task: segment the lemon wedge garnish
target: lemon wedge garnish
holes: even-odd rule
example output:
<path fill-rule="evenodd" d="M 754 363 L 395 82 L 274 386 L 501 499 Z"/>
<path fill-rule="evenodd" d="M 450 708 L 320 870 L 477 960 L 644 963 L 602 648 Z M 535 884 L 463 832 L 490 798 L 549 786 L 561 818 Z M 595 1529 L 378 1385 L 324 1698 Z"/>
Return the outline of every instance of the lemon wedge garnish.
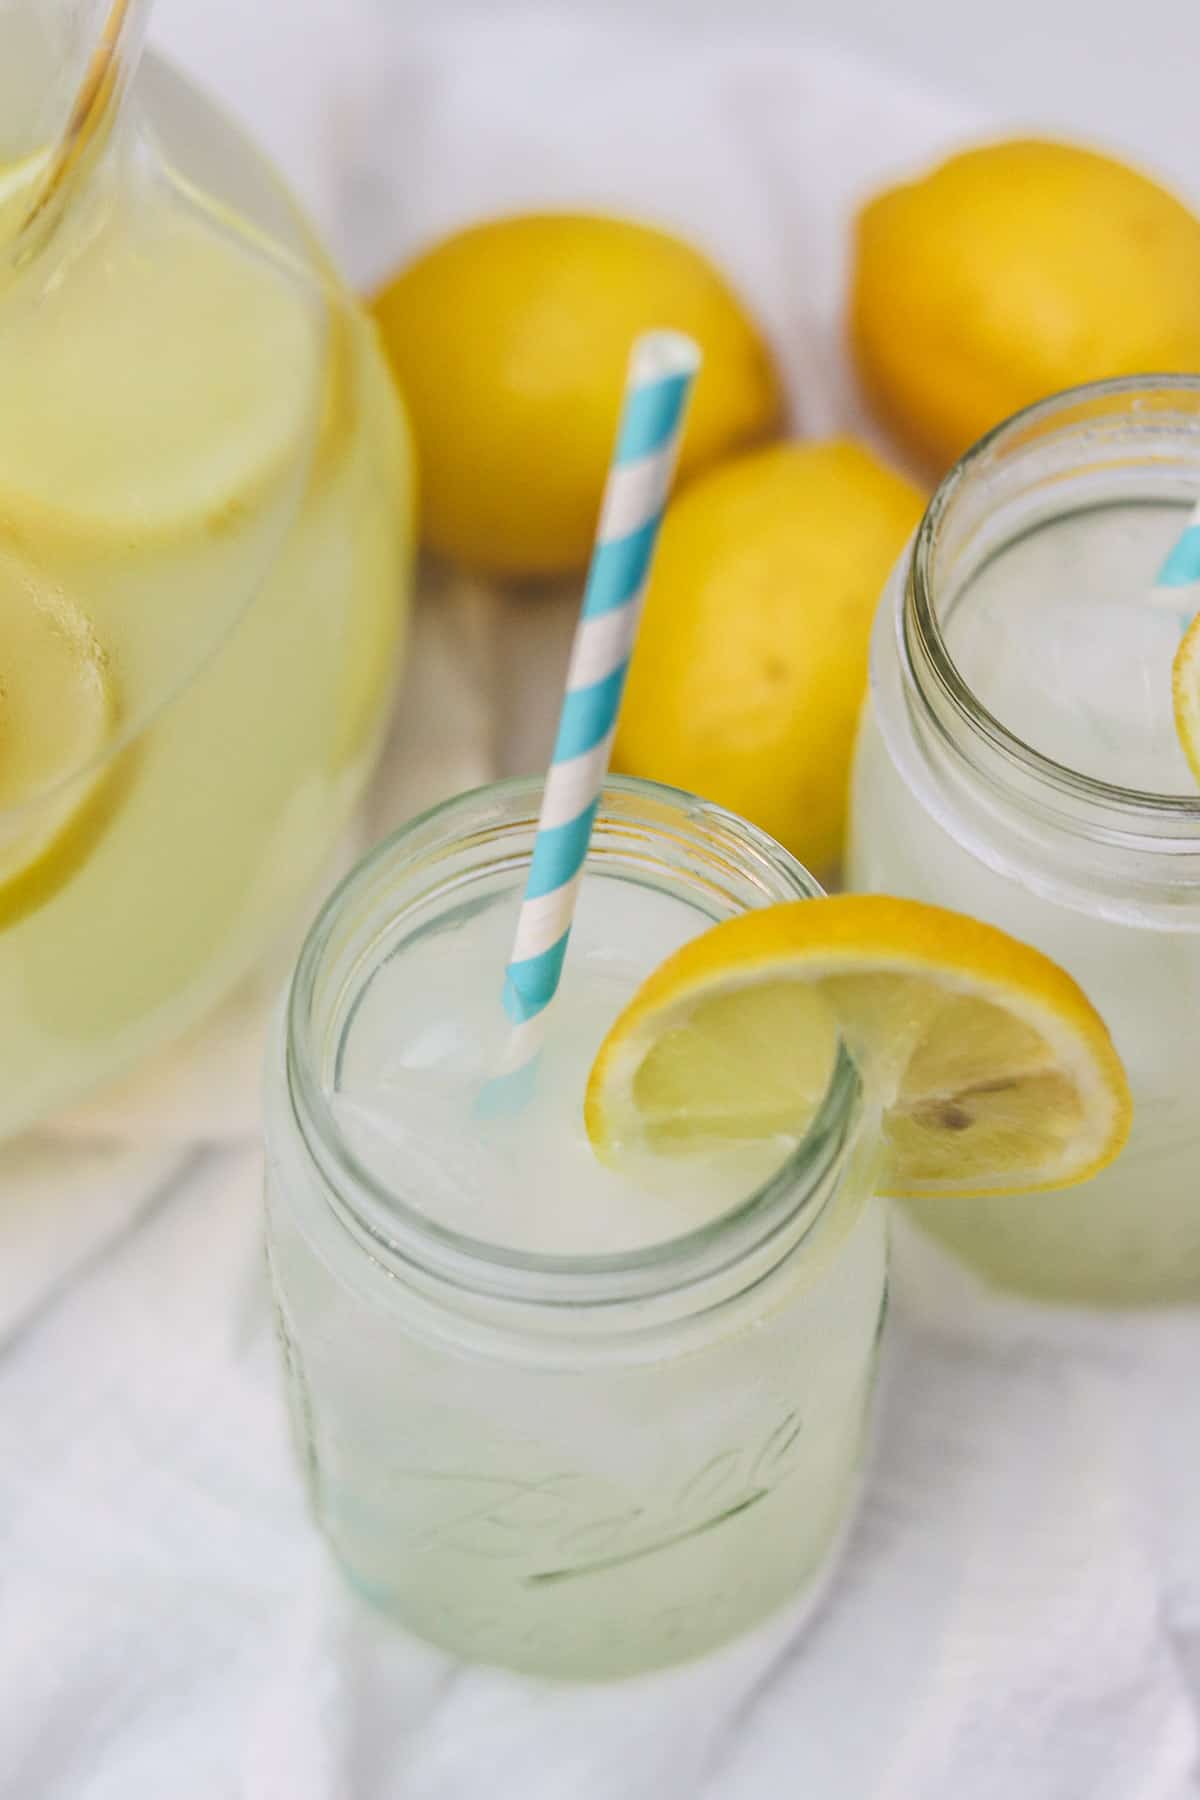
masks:
<path fill-rule="evenodd" d="M 720 924 L 686 944 L 647 980 L 606 1037 L 591 1071 L 585 1102 L 585 1124 L 595 1151 L 607 1162 L 710 1152 L 739 1141 L 800 1137 L 824 1096 L 840 1042 L 845 1042 L 882 1114 L 885 1160 L 883 1191 L 902 1197 L 1029 1192 L 1077 1183 L 1114 1159 L 1127 1136 L 1132 1108 L 1124 1071 L 1102 1020 L 1072 978 L 1042 954 L 987 925 L 946 910 L 888 897 L 848 895 L 767 907 Z"/>
<path fill-rule="evenodd" d="M 1173 669 L 1173 693 L 1175 718 L 1178 735 L 1195 777 L 1200 783 L 1200 612 L 1188 629 L 1176 654 Z"/>
<path fill-rule="evenodd" d="M 100 802 L 111 777 L 107 765 L 96 761 L 113 735 L 116 718 L 115 693 L 105 655 L 86 618 L 60 589 L 35 577 L 0 552 L 0 929 L 50 895 L 86 852 L 106 810 Z"/>

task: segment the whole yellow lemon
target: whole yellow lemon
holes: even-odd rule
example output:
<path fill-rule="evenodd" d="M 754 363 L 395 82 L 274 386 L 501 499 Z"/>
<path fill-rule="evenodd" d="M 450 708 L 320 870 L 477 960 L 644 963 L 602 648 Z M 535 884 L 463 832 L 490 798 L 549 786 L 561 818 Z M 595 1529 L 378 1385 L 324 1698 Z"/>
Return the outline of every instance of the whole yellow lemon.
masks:
<path fill-rule="evenodd" d="M 1073 384 L 1124 374 L 1200 370 L 1200 220 L 1156 182 L 1116 161 L 1081 148 L 1051 142 L 1010 141 L 968 150 L 915 182 L 881 193 L 858 218 L 851 290 L 851 337 L 866 391 L 902 440 L 942 469 L 994 425 L 1036 399 Z"/>
<path fill-rule="evenodd" d="M 870 626 L 881 588 L 924 508 L 922 493 L 852 441 L 777 445 L 733 459 L 694 481 L 666 513 L 618 729 L 616 767 L 694 791 L 739 812 L 771 833 L 817 873 L 828 873 L 840 857 L 853 738 L 866 680 Z"/>
<path fill-rule="evenodd" d="M 715 459 L 770 435 L 781 419 L 781 388 L 764 340 L 725 280 L 698 251 L 660 231 L 617 218 L 547 213 L 503 219 L 462 231 L 427 252 L 388 283 L 374 299 L 374 312 L 410 411 L 417 441 L 424 539 L 434 550 L 478 572 L 515 577 L 566 573 L 586 563 L 614 437 L 631 342 L 645 328 L 668 327 L 691 334 L 704 354 L 703 368 L 690 408 L 678 467 L 683 478 Z"/>

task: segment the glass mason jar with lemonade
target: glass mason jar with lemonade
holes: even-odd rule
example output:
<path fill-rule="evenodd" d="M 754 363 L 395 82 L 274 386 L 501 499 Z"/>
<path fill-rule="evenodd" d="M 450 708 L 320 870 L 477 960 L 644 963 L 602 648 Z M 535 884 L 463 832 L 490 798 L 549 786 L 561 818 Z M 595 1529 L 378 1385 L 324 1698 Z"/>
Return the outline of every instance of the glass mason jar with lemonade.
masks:
<path fill-rule="evenodd" d="M 1072 1191 L 999 1200 L 928 1198 L 912 1208 L 922 1227 L 992 1281 L 1048 1299 L 1090 1303 L 1181 1301 L 1200 1297 L 1200 793 L 1176 732 L 1171 671 L 1194 595 L 1155 586 L 1200 494 L 1200 378 L 1165 376 L 1116 380 L 1064 393 L 1030 408 L 982 440 L 945 479 L 881 603 L 873 641 L 870 698 L 862 719 L 853 787 L 849 876 L 852 886 L 937 901 L 993 922 L 1047 953 L 1074 974 L 1104 1016 L 1128 1070 L 1135 1104 L 1131 1141 L 1121 1160 Z"/>
<path fill-rule="evenodd" d="M 19 0 L 0 9 L 0 1134 L 14 1131 L 144 1055 L 202 1015 L 249 966 L 319 874 L 371 761 L 386 711 L 403 623 L 409 532 L 409 443 L 396 395 L 368 324 L 278 179 L 223 116 L 152 55 L 138 61 L 145 0 Z"/>
<path fill-rule="evenodd" d="M 885 1293 L 886 1222 L 872 1191 L 874 1130 L 854 1064 L 836 1055 L 809 1128 L 784 1154 L 777 1140 L 739 1145 L 681 1164 L 667 1184 L 614 1173 L 592 1155 L 580 1109 L 589 1064 L 609 1023 L 656 962 L 720 918 L 820 892 L 772 840 L 720 809 L 668 790 L 622 780 L 605 791 L 572 935 L 572 957 L 531 1101 L 497 1117 L 482 1117 L 474 1099 L 506 1031 L 498 989 L 536 828 L 540 783 L 518 782 L 464 797 L 412 823 L 372 855 L 328 903 L 304 949 L 267 1077 L 269 1259 L 298 1448 L 316 1517 L 353 1583 L 423 1637 L 466 1657 L 574 1679 L 612 1677 L 698 1654 L 751 1624 L 817 1581 L 851 1512 Z"/>

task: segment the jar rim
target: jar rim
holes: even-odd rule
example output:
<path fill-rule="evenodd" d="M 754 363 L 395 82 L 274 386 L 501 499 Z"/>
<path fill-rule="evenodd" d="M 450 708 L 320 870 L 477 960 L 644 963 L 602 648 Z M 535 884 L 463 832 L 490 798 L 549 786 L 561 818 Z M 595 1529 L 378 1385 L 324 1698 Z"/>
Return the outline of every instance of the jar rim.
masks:
<path fill-rule="evenodd" d="M 533 1253 L 453 1230 L 402 1198 L 358 1155 L 341 1127 L 320 1074 L 321 1048 L 313 1043 L 317 987 L 334 934 L 347 912 L 381 886 L 386 891 L 423 840 L 448 850 L 462 842 L 471 820 L 480 828 L 487 812 L 513 814 L 500 825 L 493 816 L 491 840 L 534 828 L 543 785 L 541 778 L 517 777 L 476 788 L 433 806 L 399 827 L 368 853 L 329 894 L 305 938 L 283 1006 L 284 1074 L 291 1119 L 336 1211 L 379 1252 L 469 1292 L 570 1307 L 660 1296 L 709 1280 L 761 1249 L 819 1197 L 805 1230 L 820 1217 L 830 1180 L 858 1125 L 862 1088 L 856 1065 L 841 1044 L 826 1092 L 804 1136 L 770 1178 L 749 1195 L 697 1228 L 626 1251 L 578 1254 Z M 719 830 L 735 848 L 751 849 L 779 886 L 778 899 L 820 898 L 824 891 L 806 869 L 764 832 L 722 808 L 675 788 L 630 777 L 610 777 L 602 795 L 597 825 L 619 819 L 622 806 L 635 820 L 638 803 L 670 808 L 677 820 Z M 667 837 L 667 829 L 643 818 L 639 830 Z"/>
<path fill-rule="evenodd" d="M 1170 794 L 1128 787 L 1084 774 L 1032 747 L 985 706 L 962 674 L 946 643 L 934 602 L 939 533 L 964 485 L 998 449 L 1077 407 L 1126 399 L 1138 394 L 1188 394 L 1196 400 L 1196 425 L 1200 432 L 1200 375 L 1146 373 L 1078 385 L 1039 400 L 998 424 L 965 452 L 936 488 L 914 537 L 903 595 L 899 637 L 904 665 L 924 703 L 931 701 L 922 679 L 927 671 L 941 699 L 968 731 L 1001 761 L 1037 785 L 1089 812 L 1118 816 L 1144 849 L 1182 848 L 1193 854 L 1200 839 L 1200 795 Z"/>

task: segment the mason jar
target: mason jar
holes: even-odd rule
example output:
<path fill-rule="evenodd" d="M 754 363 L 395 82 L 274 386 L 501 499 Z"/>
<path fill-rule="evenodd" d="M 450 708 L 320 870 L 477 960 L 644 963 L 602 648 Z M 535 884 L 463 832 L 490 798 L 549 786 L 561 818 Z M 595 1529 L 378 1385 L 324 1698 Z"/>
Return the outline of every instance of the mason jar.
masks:
<path fill-rule="evenodd" d="M 365 860 L 328 902 L 304 946 L 268 1062 L 266 1108 L 269 1261 L 295 1435 L 315 1518 L 352 1583 L 416 1634 L 460 1656 L 563 1678 L 612 1678 L 698 1654 L 748 1627 L 817 1582 L 846 1523 L 855 1489 L 885 1295 L 886 1223 L 871 1186 L 877 1136 L 852 1062 L 841 1052 L 811 1129 L 772 1178 L 702 1225 L 638 1247 L 555 1255 L 454 1230 L 435 1214 L 420 1167 L 397 1165 L 386 1183 L 360 1159 L 333 1103 L 348 1039 L 373 981 L 395 956 L 419 957 L 454 920 L 517 904 L 534 840 L 540 784 L 520 780 L 464 796 L 407 825 Z M 606 905 L 665 897 L 694 911 L 696 930 L 752 906 L 813 897 L 820 889 L 777 844 L 721 809 L 651 784 L 619 780 L 604 793 L 585 879 Z"/>
<path fill-rule="evenodd" d="M 1017 416 L 971 450 L 944 481 L 884 594 L 874 633 L 870 684 L 853 775 L 848 873 L 851 885 L 940 903 L 987 920 L 1043 950 L 1073 974 L 1105 1017 L 1128 1072 L 1136 1105 L 1130 1144 L 1115 1164 L 1076 1189 L 1015 1199 L 926 1200 L 909 1208 L 921 1227 L 993 1282 L 1053 1301 L 1132 1304 L 1200 1297 L 1200 799 L 1173 734 L 1170 665 L 1183 623 L 1153 590 L 1164 551 L 1183 528 L 1200 487 L 1200 379 L 1166 376 L 1115 380 L 1055 396 Z"/>

